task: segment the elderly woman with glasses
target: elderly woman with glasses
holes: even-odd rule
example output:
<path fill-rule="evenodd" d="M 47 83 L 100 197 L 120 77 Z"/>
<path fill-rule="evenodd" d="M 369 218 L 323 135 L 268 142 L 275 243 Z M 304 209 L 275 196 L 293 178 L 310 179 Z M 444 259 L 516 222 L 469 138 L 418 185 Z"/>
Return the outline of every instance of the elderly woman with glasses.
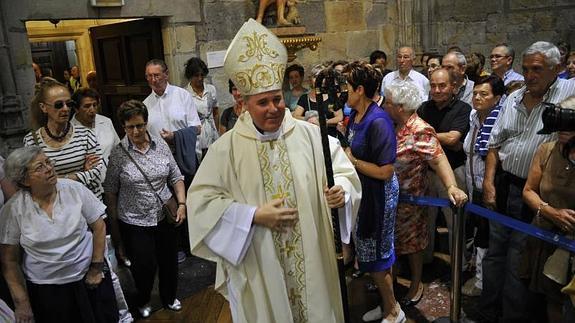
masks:
<path fill-rule="evenodd" d="M 400 192 L 407 195 L 422 196 L 426 194 L 428 187 L 428 168 L 434 170 L 447 189 L 449 198 L 455 205 L 460 206 L 466 201 L 467 197 L 465 193 L 457 187 L 455 177 L 445 154 L 442 149 L 434 129 L 417 115 L 416 111 L 421 103 L 418 89 L 412 84 L 406 82 L 389 86 L 384 89 L 385 93 L 385 110 L 389 114 L 396 124 L 397 156 L 394 164 L 400 184 Z M 429 242 L 426 213 L 424 207 L 403 203 L 398 203 L 395 227 L 395 251 L 398 256 L 407 256 L 412 277 L 409 289 L 406 296 L 399 302 L 405 307 L 415 306 L 421 299 L 424 291 L 421 281 L 423 261 L 423 252 Z"/>
<path fill-rule="evenodd" d="M 111 220 L 112 237 L 116 250 L 124 250 L 133 263 L 130 267 L 138 293 L 136 303 L 141 316 L 145 318 L 151 314 L 150 297 L 157 269 L 159 266 L 159 292 L 163 305 L 173 311 L 179 311 L 182 306 L 176 296 L 178 273 L 176 226 L 182 223 L 186 216 L 185 193 L 183 178 L 167 144 L 161 138 L 151 135 L 147 130 L 148 112 L 142 101 L 130 100 L 122 104 L 118 111 L 118 119 L 126 131 L 126 135 L 110 155 L 107 175 L 105 183 L 105 198 Z M 173 214 L 164 214 L 162 205 L 171 201 L 178 206 Z M 170 187 L 175 193 L 175 202 Z"/>
<path fill-rule="evenodd" d="M 15 304 L 16 322 L 118 322 L 118 311 L 109 271 L 104 259 L 105 239 L 105 225 L 103 219 L 105 207 L 83 184 L 67 179 L 58 179 L 53 162 L 39 147 L 25 147 L 16 150 L 7 157 L 4 167 L 7 177 L 21 188 L 3 207 L 0 217 L 0 256 L 3 272 Z"/>
<path fill-rule="evenodd" d="M 102 185 L 104 165 L 101 159 L 101 152 L 99 144 L 95 135 L 90 129 L 80 125 L 73 125 L 69 120 L 73 110 L 77 105 L 71 98 L 70 93 L 66 86 L 50 78 L 44 78 L 38 87 L 37 92 L 31 103 L 31 119 L 33 130 L 24 137 L 24 146 L 39 146 L 54 163 L 56 173 L 59 178 L 65 178 L 80 182 L 94 193 L 101 200 L 103 192 Z"/>

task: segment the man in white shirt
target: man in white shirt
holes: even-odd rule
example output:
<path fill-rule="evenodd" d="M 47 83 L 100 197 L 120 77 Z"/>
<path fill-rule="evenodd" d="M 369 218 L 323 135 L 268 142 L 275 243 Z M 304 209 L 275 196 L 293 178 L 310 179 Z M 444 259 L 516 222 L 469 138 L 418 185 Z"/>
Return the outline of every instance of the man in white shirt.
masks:
<path fill-rule="evenodd" d="M 201 123 L 193 100 L 189 92 L 179 87 L 169 84 L 168 79 L 168 70 L 167 66 L 163 60 L 155 59 L 151 59 L 146 65 L 145 75 L 152 92 L 143 102 L 148 110 L 148 130 L 152 135 L 161 136 L 169 145 L 173 145 L 174 137 L 174 132 L 192 126 L 197 127 L 199 133 Z"/>
<path fill-rule="evenodd" d="M 185 129 L 192 127 L 196 128 L 195 133 L 199 134 L 201 130 L 201 122 L 191 94 L 185 89 L 169 84 L 168 79 L 168 68 L 164 61 L 159 59 L 153 59 L 147 62 L 145 70 L 145 76 L 149 86 L 153 90 L 150 94 L 143 102 L 148 111 L 148 131 L 153 135 L 160 136 L 167 142 L 175 156 L 179 167 L 185 177 L 186 188 L 194 175 L 186 163 L 190 163 L 190 159 L 194 159 L 193 165 L 197 159 L 195 148 L 186 150 L 182 147 L 195 147 L 196 145 L 186 133 Z M 181 237 L 179 243 L 182 250 L 189 250 L 188 241 L 187 225 L 179 226 L 178 231 Z M 188 145 L 177 144 L 175 135 L 177 131 Z M 179 250 L 178 257 L 178 261 L 182 263 L 185 259 L 185 252 Z M 185 160 L 177 157 L 185 155 Z"/>
<path fill-rule="evenodd" d="M 384 94 L 384 89 L 389 85 L 401 82 L 409 82 L 414 84 L 418 89 L 420 93 L 422 101 L 427 101 L 429 96 L 430 88 L 429 80 L 422 74 L 413 69 L 413 61 L 415 58 L 414 50 L 410 47 L 400 47 L 397 53 L 396 59 L 398 70 L 387 74 L 383 79 L 380 92 L 382 97 Z"/>

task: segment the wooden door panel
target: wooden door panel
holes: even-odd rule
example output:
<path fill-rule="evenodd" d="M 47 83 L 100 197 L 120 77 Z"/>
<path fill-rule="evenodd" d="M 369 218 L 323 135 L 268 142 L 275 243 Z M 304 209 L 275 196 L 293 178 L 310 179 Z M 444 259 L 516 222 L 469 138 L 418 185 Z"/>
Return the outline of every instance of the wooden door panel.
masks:
<path fill-rule="evenodd" d="M 145 77 L 145 73 L 144 68 L 138 68 L 144 66 L 145 66 L 150 57 L 154 57 L 154 53 L 153 44 L 147 35 L 135 35 L 126 39 L 128 52 L 134 60 L 132 66 L 130 64 L 131 70 L 127 71 L 129 74 L 131 80 L 135 83 L 140 83 L 147 84 Z M 140 54 L 139 56 L 138 53 L 144 53 L 147 55 Z"/>
<path fill-rule="evenodd" d="M 114 39 L 104 39 L 100 41 L 100 56 L 102 60 L 101 64 L 103 68 L 97 71 L 101 70 L 103 85 L 112 85 L 116 84 L 120 85 L 125 84 L 125 76 L 122 70 L 123 60 L 122 48 L 120 39 Z"/>
<path fill-rule="evenodd" d="M 145 63 L 154 58 L 164 59 L 163 46 L 159 19 L 143 19 L 132 21 L 89 28 L 98 79 L 98 89 L 102 97 L 102 113 L 112 119 L 120 135 L 124 133 L 117 123 L 116 112 L 121 103 L 129 99 L 143 100 L 151 91 L 145 79 Z"/>

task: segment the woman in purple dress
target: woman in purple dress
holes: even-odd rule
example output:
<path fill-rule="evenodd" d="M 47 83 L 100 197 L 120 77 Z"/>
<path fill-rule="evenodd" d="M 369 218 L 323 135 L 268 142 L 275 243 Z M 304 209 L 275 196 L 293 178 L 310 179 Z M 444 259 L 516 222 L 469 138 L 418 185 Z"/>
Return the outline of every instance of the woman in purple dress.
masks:
<path fill-rule="evenodd" d="M 356 251 L 360 270 L 370 273 L 378 287 L 384 306 L 379 306 L 363 315 L 364 322 L 383 319 L 382 323 L 405 322 L 406 318 L 394 295 L 391 268 L 395 260 L 394 245 L 394 230 L 396 209 L 398 201 L 399 185 L 393 167 L 396 157 L 396 139 L 393 124 L 388 114 L 384 111 L 371 99 L 377 89 L 377 71 L 370 65 L 361 61 L 348 64 L 344 70 L 348 84 L 348 105 L 353 108 L 347 128 L 347 135 L 350 145 L 346 152 L 358 172 L 362 185 L 362 196 L 355 233 Z"/>

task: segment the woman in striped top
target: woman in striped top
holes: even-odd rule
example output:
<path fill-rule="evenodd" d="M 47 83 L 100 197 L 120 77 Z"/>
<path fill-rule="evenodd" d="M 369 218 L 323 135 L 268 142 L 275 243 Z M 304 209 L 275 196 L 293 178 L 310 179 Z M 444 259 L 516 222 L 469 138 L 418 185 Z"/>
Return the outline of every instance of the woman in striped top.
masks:
<path fill-rule="evenodd" d="M 64 85 L 51 78 L 43 78 L 31 105 L 31 118 L 33 130 L 24 137 L 24 146 L 30 146 L 34 145 L 41 147 L 48 158 L 54 162 L 57 175 L 61 178 L 66 178 L 80 182 L 88 188 L 101 200 L 103 192 L 102 184 L 103 180 L 102 176 L 105 167 L 101 159 L 101 152 L 97 139 L 91 130 L 82 126 L 73 126 L 69 121 L 70 116 L 76 104 L 71 98 L 69 91 Z"/>
<path fill-rule="evenodd" d="M 488 75 L 480 78 L 475 82 L 472 99 L 473 109 L 470 115 L 470 129 L 464 141 L 463 148 L 467 156 L 467 161 L 465 167 L 467 189 L 473 203 L 482 205 L 483 185 L 485 170 L 485 161 L 488 151 L 488 142 L 494 125 L 498 117 L 501 108 L 499 104 L 505 92 L 504 82 L 497 75 Z M 482 261 L 487 251 L 489 244 L 489 223 L 487 219 L 479 217 L 473 217 L 469 219 L 476 230 L 474 238 L 476 275 L 467 281 L 462 288 L 462 293 L 467 296 L 479 296 L 482 291 Z"/>

